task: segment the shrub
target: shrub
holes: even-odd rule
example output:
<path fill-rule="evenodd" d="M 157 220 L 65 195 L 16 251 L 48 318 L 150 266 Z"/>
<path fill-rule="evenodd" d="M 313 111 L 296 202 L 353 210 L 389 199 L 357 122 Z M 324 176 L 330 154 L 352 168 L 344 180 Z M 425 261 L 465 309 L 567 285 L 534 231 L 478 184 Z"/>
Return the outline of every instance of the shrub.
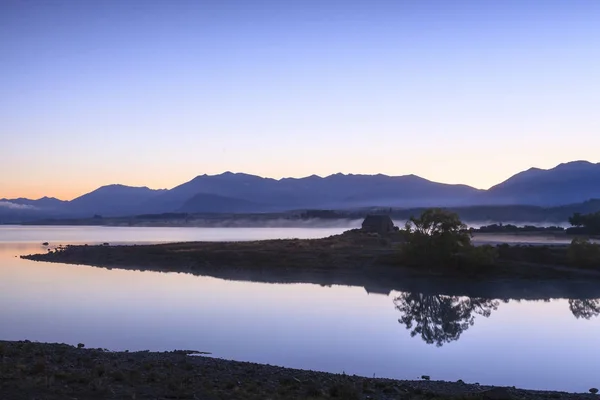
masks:
<path fill-rule="evenodd" d="M 571 265 L 581 267 L 600 267 L 600 245 L 591 242 L 587 239 L 581 238 L 574 238 L 568 248 L 568 261 Z"/>
<path fill-rule="evenodd" d="M 460 268 L 469 268 L 493 265 L 498 256 L 498 250 L 490 245 L 474 247 L 471 242 L 471 234 L 456 213 L 436 208 L 425 210 L 419 218 L 412 217 L 407 223 L 403 232 L 406 241 L 401 247 L 401 254 L 402 262 L 412 265 L 449 267 Z"/>
<path fill-rule="evenodd" d="M 496 247 L 489 245 L 483 245 L 481 246 L 472 246 L 466 251 L 464 256 L 465 260 L 469 266 L 490 266 L 494 264 L 498 258 L 499 254 L 498 250 Z"/>

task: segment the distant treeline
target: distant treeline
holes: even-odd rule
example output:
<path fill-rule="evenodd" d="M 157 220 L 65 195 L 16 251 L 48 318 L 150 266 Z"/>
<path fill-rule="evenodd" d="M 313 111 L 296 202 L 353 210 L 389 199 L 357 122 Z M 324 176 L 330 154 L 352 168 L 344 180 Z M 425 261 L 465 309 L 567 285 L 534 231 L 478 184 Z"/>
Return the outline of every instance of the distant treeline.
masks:
<path fill-rule="evenodd" d="M 511 224 L 494 224 L 486 226 L 483 226 L 477 229 L 473 228 L 468 229 L 472 232 L 487 233 L 500 233 L 523 232 L 536 232 L 563 231 L 569 234 L 600 235 L 600 212 L 586 214 L 574 213 L 568 220 L 572 227 L 566 229 L 562 227 L 557 226 L 535 227 L 537 226 L 526 225 L 521 227 Z"/>
<path fill-rule="evenodd" d="M 488 221 L 497 223 L 506 222 L 524 222 L 567 223 L 575 213 L 586 214 L 600 212 L 600 199 L 593 199 L 582 203 L 553 207 L 546 207 L 519 205 L 479 206 L 451 207 L 444 209 L 458 214 L 462 221 L 471 222 L 477 222 Z M 355 210 L 303 210 L 297 214 L 299 218 L 304 219 L 318 218 L 327 219 L 360 219 L 371 213 L 390 215 L 393 219 L 402 220 L 407 220 L 412 216 L 420 215 L 428 207 L 404 209 L 385 207 L 373 207 Z"/>
<path fill-rule="evenodd" d="M 493 224 L 491 225 L 483 226 L 479 228 L 471 228 L 468 230 L 472 232 L 485 233 L 505 233 L 528 232 L 561 232 L 565 231 L 565 228 L 557 226 L 553 226 L 541 227 L 528 225 L 522 226 L 518 226 L 511 224 Z"/>

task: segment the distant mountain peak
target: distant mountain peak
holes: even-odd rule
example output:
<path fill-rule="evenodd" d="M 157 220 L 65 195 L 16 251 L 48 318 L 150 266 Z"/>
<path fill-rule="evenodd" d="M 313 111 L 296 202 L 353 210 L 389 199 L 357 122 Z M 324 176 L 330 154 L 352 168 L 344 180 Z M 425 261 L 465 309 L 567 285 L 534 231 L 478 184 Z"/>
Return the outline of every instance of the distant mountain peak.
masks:
<path fill-rule="evenodd" d="M 54 197 L 51 197 L 45 196 L 43 197 L 38 199 L 37 201 L 48 201 L 57 202 L 61 202 L 63 201 Z"/>
<path fill-rule="evenodd" d="M 586 168 L 593 167 L 597 165 L 598 165 L 585 160 L 576 160 L 578 161 L 574 161 L 562 163 L 558 165 L 554 168 L 552 169 L 563 169 L 582 168 Z"/>
<path fill-rule="evenodd" d="M 487 190 L 486 197 L 499 204 L 541 205 L 550 206 L 573 203 L 577 203 L 600 196 L 600 163 L 596 164 L 582 160 L 563 163 L 549 169 L 532 168 L 519 173 Z"/>
<path fill-rule="evenodd" d="M 137 187 L 120 184 L 107 184 L 109 185 L 104 185 L 89 193 L 101 192 L 112 191 L 123 191 L 132 190 L 130 191 L 139 190 L 150 190 L 149 188 L 145 187 Z"/>

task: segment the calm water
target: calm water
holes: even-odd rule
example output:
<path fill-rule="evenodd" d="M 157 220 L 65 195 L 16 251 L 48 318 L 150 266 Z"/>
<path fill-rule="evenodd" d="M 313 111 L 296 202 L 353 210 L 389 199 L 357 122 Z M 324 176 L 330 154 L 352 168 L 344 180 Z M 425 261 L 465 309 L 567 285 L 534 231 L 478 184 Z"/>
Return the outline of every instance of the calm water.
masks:
<path fill-rule="evenodd" d="M 388 295 L 368 293 L 363 287 L 327 286 L 304 284 L 270 284 L 231 281 L 180 274 L 128 271 L 32 262 L 14 256 L 43 251 L 42 240 L 55 244 L 109 242 L 113 243 L 197 240 L 241 240 L 281 237 L 318 237 L 338 233 L 336 229 L 208 229 L 176 228 L 0 227 L 0 339 L 60 342 L 112 349 L 151 350 L 192 349 L 211 352 L 217 357 L 333 372 L 414 380 L 425 373 L 435 379 L 456 380 L 539 389 L 552 389 L 582 392 L 600 384 L 600 333 L 600 300 L 507 301 L 393 292 Z"/>

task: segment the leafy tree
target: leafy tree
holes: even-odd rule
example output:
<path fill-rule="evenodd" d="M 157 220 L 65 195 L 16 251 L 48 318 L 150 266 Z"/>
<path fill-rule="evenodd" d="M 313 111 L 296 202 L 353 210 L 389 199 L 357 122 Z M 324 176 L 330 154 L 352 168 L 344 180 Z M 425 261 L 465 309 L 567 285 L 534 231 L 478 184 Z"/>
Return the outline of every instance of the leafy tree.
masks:
<path fill-rule="evenodd" d="M 406 249 L 410 255 L 418 259 L 432 261 L 441 262 L 448 261 L 451 257 L 459 252 L 463 248 L 471 245 L 471 235 L 467 230 L 467 226 L 462 222 L 456 213 L 437 208 L 425 210 L 419 217 L 411 217 L 405 226 L 407 237 Z"/>
<path fill-rule="evenodd" d="M 477 248 L 471 244 L 471 234 L 465 225 L 456 213 L 437 208 L 424 210 L 419 217 L 411 217 L 405 226 L 404 230 L 406 241 L 402 247 L 403 261 L 412 264 L 424 264 L 433 267 L 451 264 L 457 265 L 462 263 L 482 265 L 492 263 L 497 255 L 496 250 L 489 246 Z"/>
<path fill-rule="evenodd" d="M 584 219 L 582 214 L 578 212 L 575 212 L 571 217 L 570 216 L 568 220 L 571 225 L 577 227 L 582 226 L 583 224 Z"/>
<path fill-rule="evenodd" d="M 477 315 L 488 318 L 493 310 L 497 310 L 500 301 L 490 299 L 437 295 L 426 295 L 418 293 L 403 293 L 394 299 L 395 308 L 403 314 L 398 321 L 411 331 L 411 337 L 419 335 L 427 344 L 435 344 L 439 348 L 445 343 L 458 340 L 463 332 L 473 325 Z"/>
<path fill-rule="evenodd" d="M 574 213 L 569 219 L 569 223 L 574 226 L 576 230 L 582 233 L 591 234 L 600 234 L 600 211 L 593 213 L 588 214 Z"/>
<path fill-rule="evenodd" d="M 438 208 L 432 208 L 423 211 L 419 217 L 412 216 L 407 223 L 406 228 L 417 234 L 424 236 L 438 238 L 445 237 L 449 235 L 453 235 L 466 243 L 470 243 L 470 236 L 467 230 L 467 226 L 461 221 L 457 213 Z"/>
<path fill-rule="evenodd" d="M 579 237 L 572 240 L 567 252 L 568 260 L 571 265 L 582 267 L 600 267 L 600 245 L 590 242 L 588 239 L 580 238 Z"/>
<path fill-rule="evenodd" d="M 589 319 L 593 317 L 597 317 L 600 313 L 600 299 L 586 299 L 582 300 L 578 299 L 572 299 L 568 301 L 570 310 L 576 318 L 580 318 Z"/>

